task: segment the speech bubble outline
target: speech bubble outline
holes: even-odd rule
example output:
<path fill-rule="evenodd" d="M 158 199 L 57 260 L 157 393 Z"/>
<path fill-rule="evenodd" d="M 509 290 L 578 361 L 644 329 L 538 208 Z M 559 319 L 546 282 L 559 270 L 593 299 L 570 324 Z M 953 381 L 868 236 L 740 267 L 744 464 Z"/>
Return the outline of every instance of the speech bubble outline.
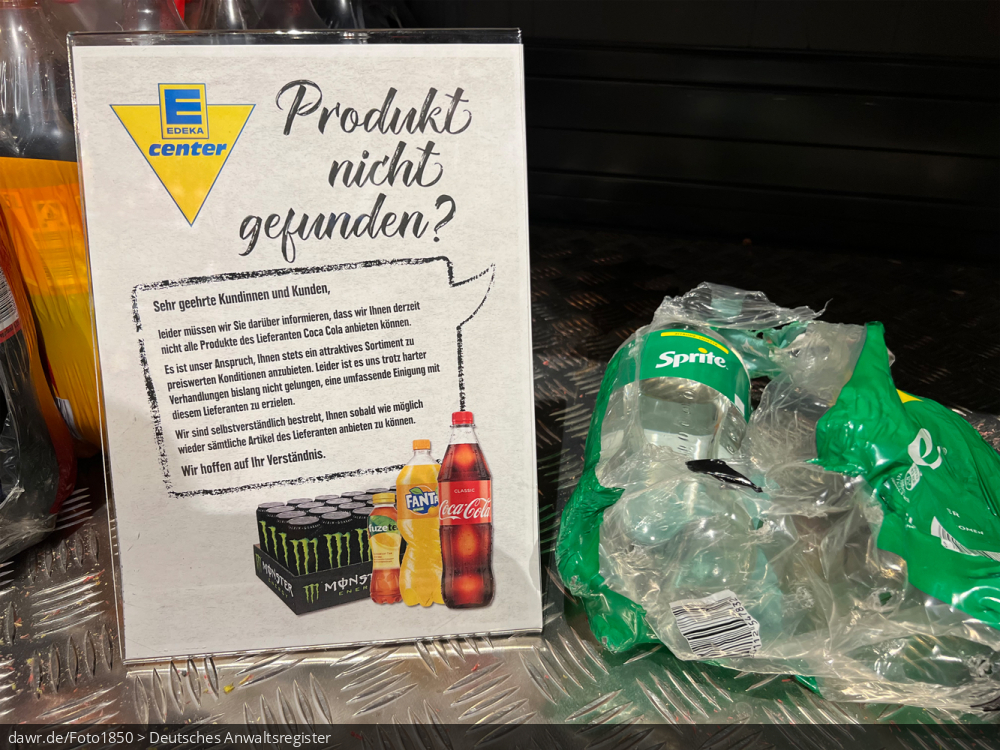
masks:
<path fill-rule="evenodd" d="M 473 290 L 471 297 L 479 300 L 471 313 L 456 325 L 456 342 L 457 374 L 460 410 L 465 408 L 465 389 L 462 327 L 476 315 L 486 302 L 495 280 L 496 266 L 492 263 L 479 273 L 459 281 L 454 281 L 454 265 L 448 256 L 435 256 L 427 258 L 411 258 L 367 261 L 300 268 L 296 267 L 227 273 L 161 281 L 136 285 L 132 291 L 132 314 L 137 333 L 142 334 L 143 328 L 139 307 L 139 293 L 217 282 L 271 277 L 306 276 L 313 274 L 388 266 L 417 266 L 439 262 L 446 263 L 448 286 L 453 289 L 468 285 L 485 285 L 480 299 L 477 291 Z M 165 436 L 154 382 L 150 370 L 144 337 L 138 339 L 140 363 L 143 369 L 144 384 L 151 411 L 160 464 L 168 494 L 178 498 L 206 495 L 220 495 L 277 486 L 285 486 L 378 474 L 401 470 L 402 464 L 321 475 L 246 484 L 234 487 L 183 491 L 175 491 L 171 476 Z"/>

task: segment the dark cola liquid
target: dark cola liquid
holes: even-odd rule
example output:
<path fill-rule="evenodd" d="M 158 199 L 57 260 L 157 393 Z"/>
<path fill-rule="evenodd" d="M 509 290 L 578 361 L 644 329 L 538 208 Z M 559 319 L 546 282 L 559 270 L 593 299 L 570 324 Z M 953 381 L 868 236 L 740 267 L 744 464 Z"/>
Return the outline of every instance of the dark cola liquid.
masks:
<path fill-rule="evenodd" d="M 491 474 L 478 443 L 456 443 L 449 446 L 442 462 L 442 467 L 438 477 L 439 491 L 443 502 L 451 506 L 457 514 L 451 523 L 443 520 L 440 528 L 443 570 L 442 585 L 443 600 L 449 608 L 476 608 L 490 604 L 494 596 L 494 578 L 492 568 L 492 551 L 493 535 L 491 499 Z M 489 521 L 482 521 L 484 506 L 481 500 L 484 496 L 489 498 Z"/>

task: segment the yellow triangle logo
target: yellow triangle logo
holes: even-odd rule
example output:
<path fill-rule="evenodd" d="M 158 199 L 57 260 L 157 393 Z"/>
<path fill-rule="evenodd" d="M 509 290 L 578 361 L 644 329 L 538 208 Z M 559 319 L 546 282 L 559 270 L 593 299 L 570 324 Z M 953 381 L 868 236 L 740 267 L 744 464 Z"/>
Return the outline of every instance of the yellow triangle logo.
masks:
<path fill-rule="evenodd" d="M 189 223 L 194 223 L 206 199 L 233 150 L 255 105 L 208 105 L 206 100 L 204 84 L 161 84 L 159 105 L 112 105 L 113 110 L 154 172 Z"/>

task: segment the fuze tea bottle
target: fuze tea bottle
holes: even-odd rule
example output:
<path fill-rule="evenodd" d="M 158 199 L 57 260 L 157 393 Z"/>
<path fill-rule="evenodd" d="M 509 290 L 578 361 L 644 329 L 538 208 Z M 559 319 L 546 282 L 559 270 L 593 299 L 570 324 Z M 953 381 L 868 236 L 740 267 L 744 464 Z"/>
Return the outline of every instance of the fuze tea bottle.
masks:
<path fill-rule="evenodd" d="M 372 577 L 370 587 L 371 600 L 378 604 L 395 603 L 401 600 L 399 585 L 400 568 L 399 557 L 401 541 L 397 523 L 397 513 L 395 505 L 395 496 L 391 493 L 381 493 L 374 497 L 374 506 L 368 517 L 368 532 L 372 563 Z"/>
<path fill-rule="evenodd" d="M 400 533 L 407 544 L 400 569 L 400 591 L 404 602 L 409 606 L 418 604 L 427 607 L 434 603 L 443 604 L 441 585 L 442 565 L 438 510 L 438 478 L 439 466 L 431 456 L 431 442 L 425 439 L 412 441 L 414 454 L 398 475 L 396 483 L 396 502 Z"/>

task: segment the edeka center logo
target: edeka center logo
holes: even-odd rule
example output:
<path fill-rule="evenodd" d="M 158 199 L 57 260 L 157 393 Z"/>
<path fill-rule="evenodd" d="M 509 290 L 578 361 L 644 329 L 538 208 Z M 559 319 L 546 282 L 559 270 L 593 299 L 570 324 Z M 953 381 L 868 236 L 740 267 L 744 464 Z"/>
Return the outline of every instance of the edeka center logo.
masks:
<path fill-rule="evenodd" d="M 234 147 L 254 107 L 250 104 L 209 104 L 205 84 L 172 84 L 159 84 L 159 104 L 112 105 L 112 109 L 188 222 L 193 224 Z"/>

